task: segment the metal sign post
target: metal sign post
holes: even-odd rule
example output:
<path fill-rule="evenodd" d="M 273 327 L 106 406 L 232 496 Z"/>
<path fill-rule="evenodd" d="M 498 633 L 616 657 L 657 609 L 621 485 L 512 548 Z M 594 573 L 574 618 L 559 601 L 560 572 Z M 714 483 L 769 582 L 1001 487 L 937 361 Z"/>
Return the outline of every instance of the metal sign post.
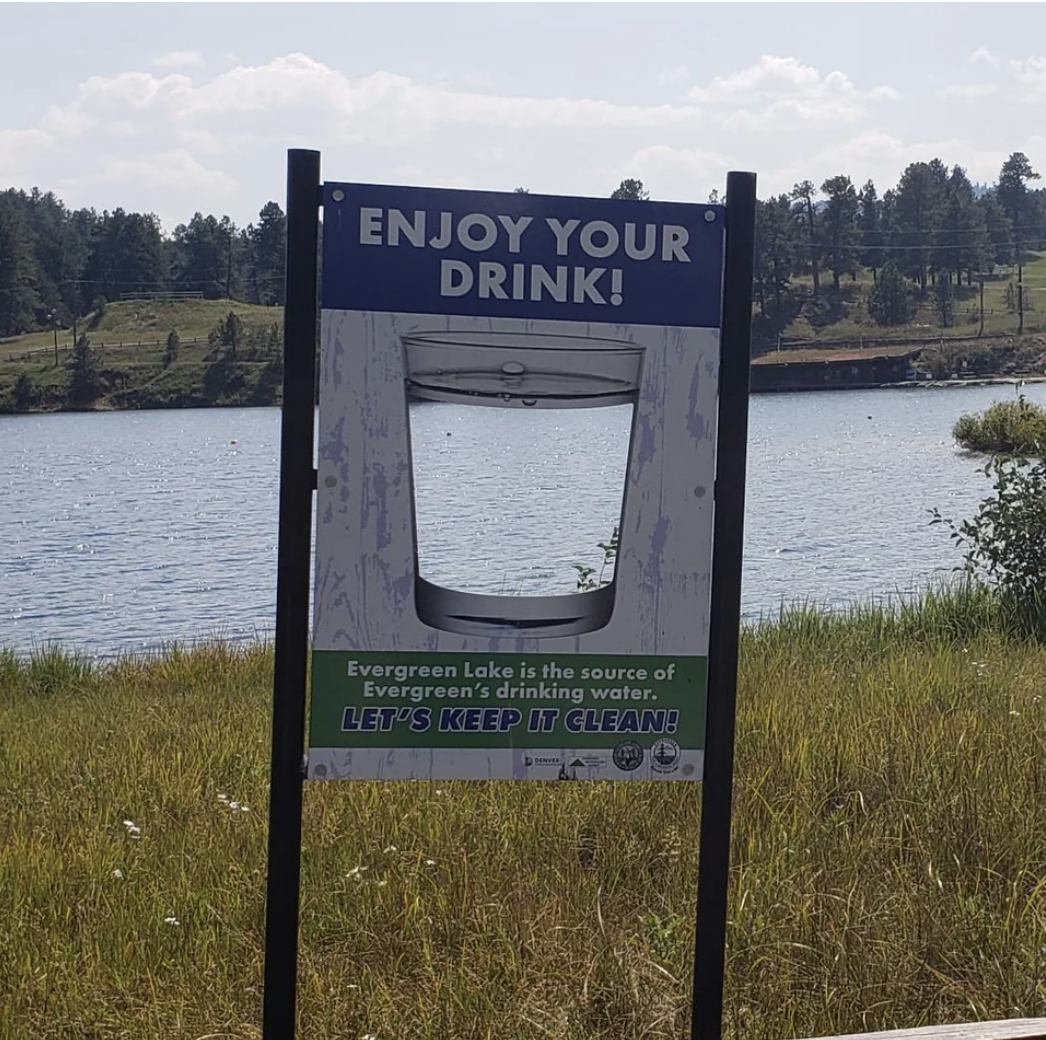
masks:
<path fill-rule="evenodd" d="M 284 375 L 282 408 L 274 687 L 270 787 L 263 1013 L 263 1040 L 292 1040 L 295 1032 L 304 732 L 309 633 L 309 604 L 312 496 L 315 485 L 313 457 L 320 166 L 319 151 L 291 150 L 288 156 L 286 285 L 284 316 Z"/>
<path fill-rule="evenodd" d="M 294 1040 L 303 780 L 433 778 L 704 780 L 692 1036 L 720 1040 L 744 497 L 755 178 L 750 174 L 730 174 L 726 206 L 588 199 L 334 183 L 320 187 L 318 152 L 291 151 L 288 168 L 287 295 L 263 1039 Z M 614 575 L 605 586 L 565 595 L 511 596 L 444 585 L 420 570 L 410 418 L 416 400 L 513 410 L 530 421 L 547 409 L 626 407 L 631 429 Z M 317 245 L 321 197 L 324 214 L 322 344 L 316 393 Z M 316 578 L 312 646 L 308 626 L 312 494 L 317 493 Z M 307 667 L 312 656 L 308 760 L 303 759 Z M 319 469 L 313 470 L 313 429 L 319 397 Z"/>
<path fill-rule="evenodd" d="M 743 553 L 751 340 L 751 299 L 754 259 L 756 175 L 732 171 L 727 178 L 727 239 L 725 252 L 715 493 L 716 509 L 714 535 L 705 772 L 700 835 L 691 1030 L 691 1040 L 720 1040 L 722 1029 L 736 703 Z"/>

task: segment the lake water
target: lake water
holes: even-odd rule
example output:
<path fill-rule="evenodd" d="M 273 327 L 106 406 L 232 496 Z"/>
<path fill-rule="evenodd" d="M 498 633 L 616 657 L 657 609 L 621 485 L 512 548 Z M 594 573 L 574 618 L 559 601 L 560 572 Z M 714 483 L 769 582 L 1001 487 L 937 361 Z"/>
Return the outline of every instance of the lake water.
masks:
<path fill-rule="evenodd" d="M 278 409 L 213 409 L 0 417 L 0 645 L 23 651 L 52 640 L 100 656 L 153 649 L 165 642 L 220 636 L 236 640 L 271 634 L 275 604 L 279 422 Z M 806 599 L 832 605 L 915 589 L 960 562 L 944 528 L 927 524 L 932 506 L 953 517 L 969 516 L 990 488 L 977 459 L 956 450 L 949 432 L 958 415 L 1015 395 L 1011 386 L 942 389 L 856 391 L 756 396 L 752 403 L 744 595 L 745 615 L 775 610 L 783 600 Z M 614 409 L 535 413 L 422 403 L 412 412 L 422 573 L 445 584 L 496 592 L 568 591 L 575 585 L 574 563 L 600 564 L 598 542 L 609 536 L 617 515 L 628 432 L 627 416 Z M 1046 405 L 1046 384 L 1025 387 L 1027 399 Z"/>

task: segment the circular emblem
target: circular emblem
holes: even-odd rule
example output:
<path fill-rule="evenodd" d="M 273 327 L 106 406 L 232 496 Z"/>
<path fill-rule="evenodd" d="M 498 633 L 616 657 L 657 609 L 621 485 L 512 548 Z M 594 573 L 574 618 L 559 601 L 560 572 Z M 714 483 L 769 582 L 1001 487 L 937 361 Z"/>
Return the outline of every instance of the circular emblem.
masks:
<path fill-rule="evenodd" d="M 641 764 L 644 757 L 644 750 L 641 745 L 633 741 L 623 741 L 616 746 L 613 751 L 613 761 L 616 767 L 624 771 L 635 771 Z"/>
<path fill-rule="evenodd" d="M 673 740 L 665 738 L 655 741 L 651 749 L 651 765 L 654 770 L 663 773 L 674 771 L 678 767 L 680 759 L 680 746 Z"/>

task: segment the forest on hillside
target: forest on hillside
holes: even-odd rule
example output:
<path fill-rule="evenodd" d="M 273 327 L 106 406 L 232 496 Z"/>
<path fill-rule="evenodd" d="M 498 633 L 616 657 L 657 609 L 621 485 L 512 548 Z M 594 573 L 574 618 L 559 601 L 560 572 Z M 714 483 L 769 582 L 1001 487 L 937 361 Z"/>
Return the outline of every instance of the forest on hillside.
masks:
<path fill-rule="evenodd" d="M 92 209 L 71 210 L 51 192 L 29 191 L 10 189 L 0 194 L 0 336 L 11 336 L 40 329 L 69 326 L 73 320 L 135 293 L 198 292 L 206 299 L 226 299 L 258 304 L 283 305 L 286 219 L 277 202 L 266 202 L 255 221 L 240 229 L 228 216 L 196 214 L 165 236 L 157 216 L 118 209 L 99 213 Z"/>
<path fill-rule="evenodd" d="M 848 307 L 845 285 L 869 274 L 873 285 L 862 299 L 860 320 L 877 326 L 901 326 L 911 321 L 917 306 L 930 302 L 942 328 L 950 325 L 957 297 L 980 278 L 1013 268 L 1015 281 L 1007 289 L 1007 305 L 1017 314 L 1018 332 L 1024 328 L 1024 311 L 1032 306 L 1023 285 L 1023 267 L 1031 252 L 1046 249 L 1046 190 L 1034 186 L 1041 177 L 1024 154 L 1016 151 L 1002 164 L 996 184 L 976 187 L 960 165 L 949 167 L 939 159 L 909 164 L 894 187 L 880 192 L 871 180 L 858 187 L 843 173 L 817 184 L 804 179 L 788 192 L 759 201 L 754 289 L 756 342 L 763 346 L 774 342 L 800 315 L 815 329 L 833 325 Z M 265 203 L 254 222 L 240 228 L 227 216 L 197 214 L 165 235 L 156 215 L 124 211 L 71 210 L 50 191 L 10 189 L 0 193 L 0 337 L 70 324 L 76 318 L 134 293 L 197 292 L 205 298 L 282 305 L 286 217 L 277 202 Z M 610 197 L 642 200 L 649 197 L 640 180 L 626 179 Z"/>

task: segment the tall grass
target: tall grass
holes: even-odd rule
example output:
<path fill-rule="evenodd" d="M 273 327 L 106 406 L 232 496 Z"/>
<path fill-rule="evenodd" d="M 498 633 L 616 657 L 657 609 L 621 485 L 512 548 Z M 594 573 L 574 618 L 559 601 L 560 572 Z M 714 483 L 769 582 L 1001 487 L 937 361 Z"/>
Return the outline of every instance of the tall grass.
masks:
<path fill-rule="evenodd" d="M 941 592 L 892 612 L 863 608 L 840 617 L 797 608 L 743 634 L 727 987 L 727 1022 L 731 1037 L 805 1036 L 1046 1012 L 1046 647 L 1016 638 L 988 597 Z M 271 652 L 215 645 L 99 668 L 51 650 L 26 661 L 0 654 L 0 1038 L 259 1037 Z M 301 1035 L 308 1038 L 658 1039 L 685 1035 L 700 798 L 697 784 L 419 783 L 310 784 L 305 795 L 300 993 Z"/>
<path fill-rule="evenodd" d="M 1017 400 L 996 402 L 980 414 L 963 414 L 955 424 L 953 430 L 954 439 L 963 447 L 975 451 L 989 453 L 1001 453 L 1026 456 L 1046 454 L 1046 408 L 1027 401 L 1022 395 Z"/>

